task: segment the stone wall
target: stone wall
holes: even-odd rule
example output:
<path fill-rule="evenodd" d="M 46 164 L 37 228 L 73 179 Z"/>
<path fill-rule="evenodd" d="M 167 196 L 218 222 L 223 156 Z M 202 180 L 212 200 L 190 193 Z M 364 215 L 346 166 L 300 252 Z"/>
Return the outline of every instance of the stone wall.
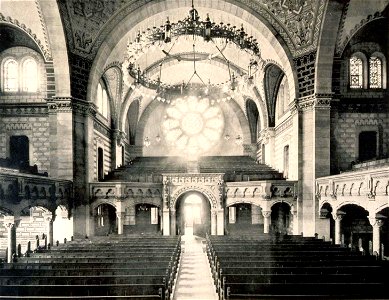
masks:
<path fill-rule="evenodd" d="M 48 116 L 42 115 L 35 116 L 22 116 L 4 117 L 0 118 L 0 157 L 5 158 L 10 157 L 10 144 L 10 136 L 17 135 L 24 135 L 28 137 L 29 141 L 29 153 L 30 165 L 37 164 L 39 172 L 48 172 L 50 175 L 50 137 Z"/>
<path fill-rule="evenodd" d="M 379 155 L 382 157 L 389 157 L 389 114 L 384 112 L 380 113 L 342 112 L 333 111 L 331 114 L 331 165 L 332 173 L 335 173 L 351 169 L 351 162 L 357 160 L 359 155 L 358 142 L 359 133 L 362 131 L 370 130 L 378 132 L 379 146 Z"/>

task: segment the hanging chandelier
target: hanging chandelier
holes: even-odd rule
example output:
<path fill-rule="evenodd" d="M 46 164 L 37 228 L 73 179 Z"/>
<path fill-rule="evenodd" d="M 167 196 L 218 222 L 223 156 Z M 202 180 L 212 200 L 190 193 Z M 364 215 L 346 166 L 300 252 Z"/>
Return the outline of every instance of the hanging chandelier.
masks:
<path fill-rule="evenodd" d="M 132 79 L 130 84 L 133 89 L 142 86 L 155 92 L 149 96 L 161 101 L 170 103 L 170 98 L 191 95 L 195 89 L 197 96 L 206 97 L 210 94 L 223 94 L 223 100 L 230 100 L 237 91 L 239 79 L 246 84 L 252 84 L 253 76 L 257 70 L 261 57 L 259 45 L 254 37 L 247 34 L 243 26 L 212 22 L 208 13 L 205 20 L 201 19 L 198 12 L 195 8 L 192 0 L 192 6 L 187 17 L 176 22 L 171 22 L 168 17 L 165 23 L 159 27 L 154 27 L 138 32 L 134 40 L 128 42 L 125 61 L 123 65 L 124 71 Z M 216 83 L 205 79 L 198 73 L 196 62 L 207 59 L 211 60 L 216 57 L 228 67 L 228 80 Z M 168 61 L 174 59 L 179 63 L 183 61 L 193 63 L 193 70 L 189 80 L 173 84 L 166 82 L 162 76 L 162 68 Z M 225 47 L 231 47 L 238 51 L 239 55 L 245 54 L 250 56 L 247 68 L 242 68 L 235 64 L 234 59 L 228 59 L 224 53 Z M 159 48 L 165 56 L 151 66 L 141 66 L 145 60 L 141 58 L 150 51 Z M 191 51 L 179 55 L 172 52 L 173 48 L 183 40 L 192 43 Z M 214 50 L 213 54 L 199 52 L 197 48 L 205 48 L 210 49 L 211 46 Z M 154 76 L 156 67 L 160 69 L 158 76 Z"/>

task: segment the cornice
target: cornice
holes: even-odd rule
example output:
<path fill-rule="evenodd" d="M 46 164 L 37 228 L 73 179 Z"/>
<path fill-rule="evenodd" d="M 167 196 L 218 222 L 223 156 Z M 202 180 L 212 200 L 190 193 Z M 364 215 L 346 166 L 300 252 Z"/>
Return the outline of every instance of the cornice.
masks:
<path fill-rule="evenodd" d="M 47 102 L 49 113 L 53 113 L 64 112 L 70 113 L 72 112 L 84 115 L 89 115 L 93 117 L 96 115 L 96 107 L 93 103 L 82 100 L 72 97 L 53 97 L 49 99 L 48 98 Z"/>

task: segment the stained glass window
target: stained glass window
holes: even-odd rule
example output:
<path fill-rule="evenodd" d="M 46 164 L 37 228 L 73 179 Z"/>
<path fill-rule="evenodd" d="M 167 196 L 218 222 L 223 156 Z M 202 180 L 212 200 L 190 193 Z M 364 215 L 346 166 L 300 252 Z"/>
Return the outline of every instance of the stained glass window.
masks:
<path fill-rule="evenodd" d="M 350 58 L 350 88 L 362 88 L 363 86 L 363 64 L 362 59 L 359 58 L 355 56 L 354 56 Z"/>
<path fill-rule="evenodd" d="M 37 64 L 35 60 L 33 59 L 28 59 L 24 61 L 23 66 L 23 73 L 22 71 L 23 77 L 23 81 L 22 85 L 24 93 L 25 92 L 36 92 L 38 88 L 38 75 Z"/>
<path fill-rule="evenodd" d="M 11 92 L 17 92 L 18 90 L 18 64 L 15 60 L 11 59 L 10 59 L 5 62 L 4 67 L 4 91 Z"/>
<path fill-rule="evenodd" d="M 186 99 L 180 98 L 175 100 L 168 109 L 167 107 L 165 119 L 163 123 L 163 129 L 167 143 L 175 147 L 184 153 L 192 155 L 198 155 L 211 149 L 219 140 L 224 128 L 224 120 L 220 106 L 216 104 L 212 104 L 208 98 L 199 98 L 192 96 Z"/>
<path fill-rule="evenodd" d="M 376 57 L 371 57 L 369 61 L 369 66 L 370 66 L 369 70 L 370 72 L 369 76 L 370 88 L 382 88 L 382 62 L 380 58 Z"/>

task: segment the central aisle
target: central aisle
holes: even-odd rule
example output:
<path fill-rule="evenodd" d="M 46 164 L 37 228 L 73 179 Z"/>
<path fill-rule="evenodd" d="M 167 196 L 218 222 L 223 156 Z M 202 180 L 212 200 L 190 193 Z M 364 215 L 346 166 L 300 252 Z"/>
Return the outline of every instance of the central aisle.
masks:
<path fill-rule="evenodd" d="M 173 300 L 193 299 L 198 300 L 216 300 L 218 299 L 217 295 L 211 274 L 211 272 L 206 253 L 203 249 L 206 246 L 201 243 L 203 239 L 196 236 L 187 236 L 182 236 L 182 241 L 186 241 L 182 246 L 183 251 L 179 270 L 176 283 Z"/>

